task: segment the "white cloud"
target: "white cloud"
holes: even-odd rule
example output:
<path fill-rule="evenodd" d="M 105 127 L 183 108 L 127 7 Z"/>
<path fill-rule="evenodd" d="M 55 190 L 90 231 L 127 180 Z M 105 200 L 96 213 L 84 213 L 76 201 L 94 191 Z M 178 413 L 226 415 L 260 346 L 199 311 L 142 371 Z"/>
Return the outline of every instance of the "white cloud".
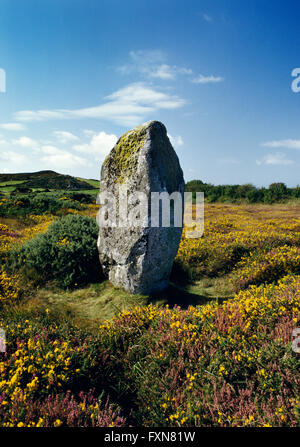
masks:
<path fill-rule="evenodd" d="M 240 163 L 240 161 L 234 158 L 221 158 L 217 160 L 218 162 L 219 163 L 225 165 L 235 165 Z"/>
<path fill-rule="evenodd" d="M 57 139 L 60 143 L 66 143 L 79 140 L 79 138 L 73 134 L 67 131 L 54 131 L 53 133 Z"/>
<path fill-rule="evenodd" d="M 180 107 L 186 102 L 176 96 L 172 96 L 157 90 L 143 83 L 134 83 L 136 84 L 131 84 L 106 97 L 112 101 L 106 104 L 108 110 L 117 108 L 123 106 L 127 111 L 127 107 L 131 111 L 137 113 L 143 113 L 149 110 L 151 112 L 161 108 L 171 109 Z"/>
<path fill-rule="evenodd" d="M 151 70 L 150 69 L 148 74 L 150 78 L 158 78 L 163 80 L 174 79 L 176 78 L 177 74 L 183 74 L 190 75 L 194 72 L 190 69 L 184 68 L 185 67 L 170 66 L 166 64 L 163 64 L 157 67 L 153 67 Z"/>
<path fill-rule="evenodd" d="M 260 160 L 256 160 L 256 164 L 259 165 L 282 165 L 282 166 L 294 164 L 294 161 L 291 160 L 286 158 L 286 154 L 279 152 L 278 152 L 274 154 L 268 154 Z"/>
<path fill-rule="evenodd" d="M 186 101 L 177 96 L 172 95 L 159 91 L 148 85 L 143 83 L 134 83 L 120 89 L 105 98 L 109 100 L 98 106 L 73 110 L 65 109 L 50 110 L 20 111 L 15 114 L 16 119 L 22 121 L 39 121 L 53 119 L 95 118 L 100 118 L 112 121 L 125 126 L 129 126 L 138 124 L 146 118 L 149 114 L 153 114 L 161 109 L 175 109 L 183 106 Z"/>
<path fill-rule="evenodd" d="M 202 15 L 202 16 L 205 21 L 207 22 L 211 22 L 213 21 L 212 17 L 205 13 Z"/>
<path fill-rule="evenodd" d="M 64 109 L 58 109 L 56 110 L 42 110 L 32 111 L 28 110 L 20 111 L 15 113 L 15 119 L 22 121 L 40 121 L 52 119 L 59 119 L 72 118 L 71 113 L 71 111 Z"/>
<path fill-rule="evenodd" d="M 91 136 L 95 134 L 96 132 L 92 130 L 88 129 L 84 129 L 86 130 L 83 130 L 84 135 L 89 136 Z"/>
<path fill-rule="evenodd" d="M 8 141 L 0 137 L 0 145 L 5 145 L 9 144 Z"/>
<path fill-rule="evenodd" d="M 288 139 L 284 140 L 277 140 L 261 143 L 262 148 L 263 147 L 274 148 L 283 148 L 300 149 L 300 140 L 291 139 Z"/>
<path fill-rule="evenodd" d="M 0 159 L 10 162 L 14 164 L 20 164 L 25 162 L 26 161 L 26 157 L 22 154 L 20 154 L 14 151 L 5 151 L 0 153 Z"/>
<path fill-rule="evenodd" d="M 205 76 L 201 74 L 200 75 L 193 79 L 192 78 L 192 82 L 198 84 L 217 83 L 221 82 L 225 79 L 223 77 L 211 75 L 209 76 Z"/>
<path fill-rule="evenodd" d="M 34 140 L 26 136 L 23 136 L 17 139 L 13 140 L 12 139 L 12 143 L 19 146 L 29 148 L 33 148 L 37 146 L 37 142 Z"/>
<path fill-rule="evenodd" d="M 173 79 L 175 78 L 176 73 L 174 69 L 168 65 L 167 64 L 163 64 L 150 70 L 149 71 L 149 77 L 155 78 L 159 78 L 164 80 Z"/>
<path fill-rule="evenodd" d="M 4 124 L 0 124 L 0 128 L 5 129 L 3 130 L 16 131 L 21 131 L 26 129 L 24 125 L 20 123 L 2 123 Z"/>
<path fill-rule="evenodd" d="M 191 69 L 183 67 L 178 67 L 175 65 L 171 66 L 166 63 L 166 56 L 161 51 L 157 50 L 140 50 L 138 51 L 130 51 L 129 55 L 130 59 L 129 63 L 117 68 L 121 73 L 126 74 L 137 72 L 149 78 L 155 78 L 163 80 L 173 80 L 179 75 L 190 75 L 194 72 Z"/>
<path fill-rule="evenodd" d="M 44 164 L 55 169 L 61 169 L 65 170 L 66 168 L 83 166 L 86 167 L 90 167 L 93 165 L 85 159 L 65 150 L 62 150 L 54 146 L 47 145 L 41 147 L 41 152 L 45 154 L 41 159 Z"/>
<path fill-rule="evenodd" d="M 49 145 L 43 145 L 40 150 L 44 153 L 48 155 L 60 155 L 65 152 L 68 152 L 63 150 L 62 150 L 56 147 L 57 146 Z"/>
<path fill-rule="evenodd" d="M 102 131 L 97 134 L 95 134 L 91 137 L 91 141 L 89 143 L 85 144 L 73 145 L 73 149 L 77 151 L 94 155 L 94 158 L 98 161 L 102 161 L 105 157 L 111 150 L 117 142 L 117 136 L 113 134 L 107 134 Z"/>
<path fill-rule="evenodd" d="M 169 134 L 168 135 L 168 136 L 172 145 L 175 149 L 183 145 L 184 144 L 183 140 L 181 136 L 173 136 Z"/>
<path fill-rule="evenodd" d="M 139 50 L 135 51 L 130 51 L 129 54 L 130 58 L 135 62 L 141 65 L 143 65 L 145 62 L 155 64 L 163 62 L 166 58 L 166 57 L 165 53 L 160 50 Z"/>

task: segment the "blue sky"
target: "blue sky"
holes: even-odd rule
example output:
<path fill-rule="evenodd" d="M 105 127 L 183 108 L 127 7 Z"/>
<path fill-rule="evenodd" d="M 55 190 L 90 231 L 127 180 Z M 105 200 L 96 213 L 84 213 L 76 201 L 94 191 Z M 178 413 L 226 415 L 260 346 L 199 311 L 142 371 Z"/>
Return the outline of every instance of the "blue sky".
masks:
<path fill-rule="evenodd" d="M 6 92 L 0 92 L 0 172 L 17 172 L 53 169 L 59 172 L 91 178 L 99 178 L 101 163 L 119 136 L 134 126 L 153 119 L 164 123 L 181 162 L 186 180 L 197 179 L 216 184 L 252 183 L 259 186 L 280 180 L 291 186 L 299 185 L 300 149 L 300 94 L 292 91 L 292 70 L 300 65 L 300 37 L 299 28 L 300 4 L 294 0 L 126 0 L 2 0 L 0 6 L 0 68 L 6 72 Z"/>

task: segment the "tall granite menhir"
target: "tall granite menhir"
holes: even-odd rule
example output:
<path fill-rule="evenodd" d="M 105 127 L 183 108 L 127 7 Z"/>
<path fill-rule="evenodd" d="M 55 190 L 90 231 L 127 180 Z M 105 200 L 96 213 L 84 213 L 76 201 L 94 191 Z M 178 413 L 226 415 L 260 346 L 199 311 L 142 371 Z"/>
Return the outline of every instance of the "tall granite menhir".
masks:
<path fill-rule="evenodd" d="M 98 247 L 100 260 L 104 272 L 113 284 L 135 294 L 148 294 L 160 291 L 167 287 L 174 259 L 177 253 L 182 231 L 182 227 L 153 227 L 149 225 L 144 227 L 99 227 Z M 137 191 L 145 192 L 149 198 L 152 192 L 167 192 L 171 194 L 177 190 L 183 197 L 184 189 L 184 182 L 183 173 L 177 156 L 169 140 L 165 126 L 157 121 L 151 121 L 129 131 L 121 137 L 104 162 L 101 171 L 100 191 L 112 192 L 118 201 L 120 184 L 128 189 L 128 195 Z"/>

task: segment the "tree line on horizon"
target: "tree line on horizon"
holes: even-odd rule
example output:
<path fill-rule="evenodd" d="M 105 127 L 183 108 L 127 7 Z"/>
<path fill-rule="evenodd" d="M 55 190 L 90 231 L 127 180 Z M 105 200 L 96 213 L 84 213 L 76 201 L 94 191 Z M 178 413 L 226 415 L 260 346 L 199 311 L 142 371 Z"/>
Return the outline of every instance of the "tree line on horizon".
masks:
<path fill-rule="evenodd" d="M 245 201 L 249 203 L 265 203 L 270 204 L 276 202 L 284 202 L 286 201 L 300 198 L 300 186 L 296 186 L 295 188 L 288 188 L 285 183 L 279 182 L 270 184 L 269 187 L 257 187 L 252 184 L 234 185 L 214 185 L 210 183 L 205 183 L 200 180 L 193 180 L 186 183 L 186 192 L 193 192 L 193 200 L 195 200 L 196 192 L 204 192 L 205 199 L 209 202 L 236 202 Z"/>

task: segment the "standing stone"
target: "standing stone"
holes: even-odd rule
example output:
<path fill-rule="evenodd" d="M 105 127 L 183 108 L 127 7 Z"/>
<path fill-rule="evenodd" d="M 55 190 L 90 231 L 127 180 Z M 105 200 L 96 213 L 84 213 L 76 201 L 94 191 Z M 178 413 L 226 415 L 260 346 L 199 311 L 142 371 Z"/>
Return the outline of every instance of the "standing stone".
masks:
<path fill-rule="evenodd" d="M 99 255 L 103 270 L 113 284 L 123 288 L 131 293 L 148 294 L 160 291 L 167 287 L 174 259 L 177 253 L 182 231 L 182 226 L 154 227 L 150 225 L 150 216 L 145 226 L 99 227 L 98 247 Z M 137 191 L 147 193 L 149 209 L 149 216 L 151 211 L 151 192 L 167 192 L 171 194 L 176 191 L 180 193 L 183 201 L 184 185 L 183 173 L 177 156 L 169 140 L 165 126 L 157 121 L 150 121 L 126 133 L 120 138 L 103 163 L 101 171 L 100 192 L 112 192 L 118 201 L 121 187 L 126 187 L 129 195 Z M 116 209 L 118 214 L 119 204 Z M 130 212 L 130 204 L 127 208 Z"/>

